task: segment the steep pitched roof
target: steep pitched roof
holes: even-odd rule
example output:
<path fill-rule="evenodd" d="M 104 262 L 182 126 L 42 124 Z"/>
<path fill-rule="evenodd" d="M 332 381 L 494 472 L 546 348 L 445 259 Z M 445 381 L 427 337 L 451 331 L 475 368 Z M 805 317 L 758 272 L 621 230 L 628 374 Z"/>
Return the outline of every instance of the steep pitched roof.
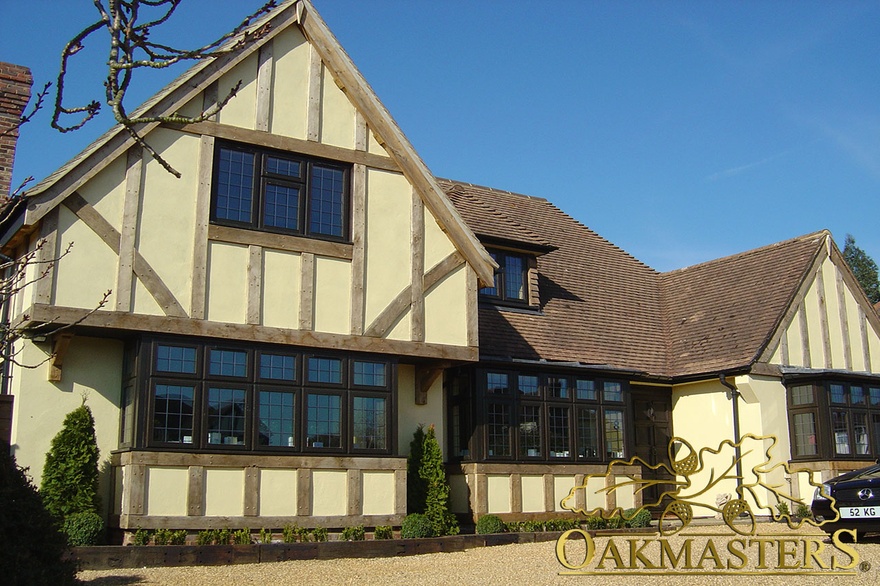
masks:
<path fill-rule="evenodd" d="M 210 84 L 287 27 L 298 24 L 339 86 L 346 94 L 382 143 L 386 151 L 421 196 L 426 206 L 482 281 L 487 284 L 492 282 L 494 262 L 461 218 L 395 121 L 308 0 L 285 0 L 269 13 L 256 20 L 243 34 L 265 27 L 266 33 L 242 49 L 210 61 L 200 61 L 136 110 L 135 114 L 161 118 L 177 111 Z M 27 192 L 28 206 L 23 223 L 32 227 L 51 209 L 123 153 L 133 144 L 133 140 L 121 126 L 116 126 L 99 138 L 61 168 Z M 159 124 L 151 122 L 140 129 L 142 137 Z M 229 44 L 235 43 L 237 39 L 230 39 Z"/>
<path fill-rule="evenodd" d="M 486 305 L 480 308 L 480 339 L 481 357 L 488 358 L 572 362 L 655 374 L 666 372 L 666 356 L 663 339 L 660 296 L 656 272 L 563 212 L 546 200 L 467 184 L 443 181 L 442 185 L 450 192 L 460 191 L 468 197 L 451 196 L 462 216 L 477 232 L 501 214 L 503 226 L 556 248 L 537 258 L 541 301 L 540 312 L 519 311 Z M 470 200 L 477 200 L 484 205 L 473 205 Z"/>
<path fill-rule="evenodd" d="M 660 275 L 663 298 L 665 326 L 669 342 L 669 367 L 676 377 L 748 367 L 758 357 L 781 320 L 830 234 L 822 231 Z"/>

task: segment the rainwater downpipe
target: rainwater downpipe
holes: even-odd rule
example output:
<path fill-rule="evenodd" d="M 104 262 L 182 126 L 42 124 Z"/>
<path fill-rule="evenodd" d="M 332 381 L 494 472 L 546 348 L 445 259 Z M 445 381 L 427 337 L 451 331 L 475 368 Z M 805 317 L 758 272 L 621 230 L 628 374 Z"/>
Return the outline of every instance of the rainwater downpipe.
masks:
<path fill-rule="evenodd" d="M 736 474 L 738 479 L 742 479 L 741 451 L 740 440 L 739 409 L 738 404 L 738 400 L 741 394 L 733 382 L 727 381 L 725 373 L 721 373 L 719 376 L 720 383 L 729 389 L 726 394 L 728 399 L 732 401 L 733 432 L 734 434 L 734 446 L 736 462 Z"/>

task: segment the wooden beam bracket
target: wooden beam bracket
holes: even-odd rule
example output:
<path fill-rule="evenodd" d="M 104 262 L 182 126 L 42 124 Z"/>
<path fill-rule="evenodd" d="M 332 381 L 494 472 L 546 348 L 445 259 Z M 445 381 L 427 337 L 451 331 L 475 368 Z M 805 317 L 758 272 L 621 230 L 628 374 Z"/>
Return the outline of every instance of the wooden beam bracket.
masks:
<path fill-rule="evenodd" d="M 426 405 L 428 392 L 433 385 L 443 373 L 448 364 L 433 364 L 429 366 L 417 367 L 416 373 L 415 396 L 415 405 Z"/>
<path fill-rule="evenodd" d="M 49 366 L 48 381 L 55 382 L 60 382 L 62 379 L 62 367 L 64 359 L 74 335 L 72 332 L 66 332 L 56 335 L 53 342 L 53 351 Z"/>

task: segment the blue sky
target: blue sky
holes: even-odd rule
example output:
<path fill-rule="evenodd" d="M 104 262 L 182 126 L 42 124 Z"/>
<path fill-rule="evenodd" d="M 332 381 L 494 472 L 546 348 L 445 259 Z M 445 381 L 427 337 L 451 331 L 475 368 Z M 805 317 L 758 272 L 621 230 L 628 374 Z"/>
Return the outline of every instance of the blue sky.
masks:
<path fill-rule="evenodd" d="M 698 2 L 541 0 L 473 1 L 313 0 L 315 5 L 435 175 L 546 198 L 594 230 L 657 270 L 670 270 L 827 228 L 841 248 L 847 232 L 877 261 L 880 254 L 880 2 Z M 0 59 L 32 67 L 36 87 L 56 76 L 61 47 L 96 15 L 91 0 L 0 0 L 0 22 L 16 24 L 16 32 L 0 36 Z M 50 129 L 48 108 L 24 127 L 14 175 L 18 183 L 29 174 L 41 178 L 65 162 L 110 125 L 106 116 L 83 131 L 62 135 Z M 189 46 L 233 27 L 259 0 L 187 0 L 161 39 Z M 75 77 L 70 80 L 71 98 L 81 97 L 86 86 L 99 98 L 102 56 L 95 41 L 82 52 Z M 148 74 L 141 78 L 130 108 L 168 81 L 168 75 Z"/>

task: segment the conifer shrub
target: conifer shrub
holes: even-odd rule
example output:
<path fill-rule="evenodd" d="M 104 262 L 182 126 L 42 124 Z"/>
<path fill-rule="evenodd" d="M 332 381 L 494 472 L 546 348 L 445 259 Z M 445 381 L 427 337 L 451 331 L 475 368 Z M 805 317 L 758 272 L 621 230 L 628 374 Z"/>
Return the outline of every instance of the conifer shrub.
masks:
<path fill-rule="evenodd" d="M 62 556 L 67 547 L 66 536 L 61 532 L 56 520 L 44 507 L 41 497 L 25 470 L 17 466 L 8 444 L 0 441 L 0 553 L 0 574 L 3 584 L 11 586 L 46 584 L 65 586 L 79 583 L 76 579 L 76 566 L 72 560 L 64 560 Z"/>
<path fill-rule="evenodd" d="M 99 544 L 102 539 L 104 531 L 104 522 L 100 515 L 93 511 L 85 511 L 68 515 L 64 520 L 63 525 L 63 531 L 67 536 L 69 545 L 74 546 L 90 546 Z"/>
<path fill-rule="evenodd" d="M 408 513 L 424 513 L 432 524 L 433 536 L 454 535 L 459 533 L 458 521 L 448 508 L 450 489 L 443 462 L 441 449 L 435 435 L 434 426 L 429 426 L 426 432 L 420 425 L 414 435 L 408 460 Z"/>
<path fill-rule="evenodd" d="M 401 538 L 421 538 L 432 537 L 434 534 L 433 526 L 430 520 L 426 515 L 419 513 L 410 513 L 404 519 L 401 528 Z"/>
<path fill-rule="evenodd" d="M 407 513 L 424 513 L 427 493 L 427 485 L 420 473 L 420 469 L 422 462 L 423 449 L 425 440 L 425 432 L 423 426 L 420 424 L 414 433 L 413 439 L 410 444 L 410 451 L 407 460 Z"/>
<path fill-rule="evenodd" d="M 476 524 L 476 534 L 484 534 L 501 533 L 505 531 L 505 525 L 500 518 L 492 514 L 488 514 L 480 517 Z"/>

